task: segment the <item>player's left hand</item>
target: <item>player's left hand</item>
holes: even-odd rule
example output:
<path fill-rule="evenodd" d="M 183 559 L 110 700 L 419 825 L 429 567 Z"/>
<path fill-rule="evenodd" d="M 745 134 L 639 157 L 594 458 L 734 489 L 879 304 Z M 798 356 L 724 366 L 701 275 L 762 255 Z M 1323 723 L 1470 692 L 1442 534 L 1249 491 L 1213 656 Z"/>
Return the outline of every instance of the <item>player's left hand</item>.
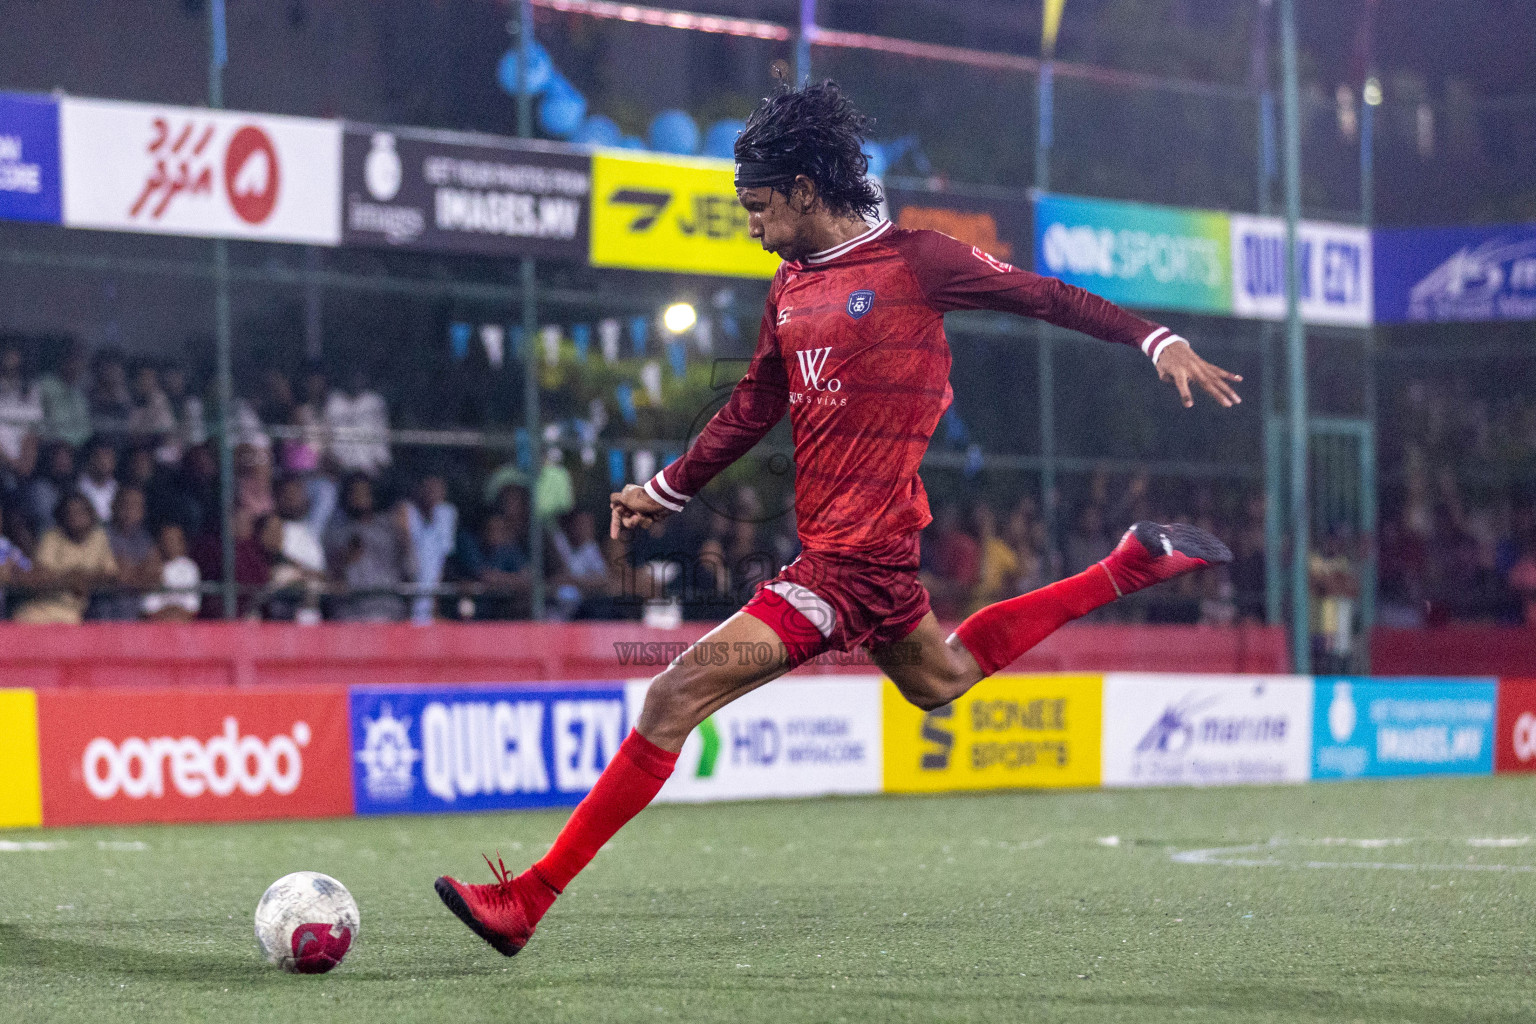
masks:
<path fill-rule="evenodd" d="M 611 515 L 610 536 L 616 540 L 620 538 L 622 532 L 640 527 L 646 528 L 671 513 L 668 509 L 652 499 L 642 486 L 630 483 L 621 491 L 610 494 Z"/>
<path fill-rule="evenodd" d="M 1208 362 L 1195 353 L 1189 344 L 1181 340 L 1167 346 L 1160 355 L 1156 367 L 1160 379 L 1175 384 L 1184 408 L 1193 407 L 1191 383 L 1197 384 L 1222 406 L 1228 408 L 1240 404 L 1241 399 L 1229 382 L 1242 382 L 1243 378 Z"/>

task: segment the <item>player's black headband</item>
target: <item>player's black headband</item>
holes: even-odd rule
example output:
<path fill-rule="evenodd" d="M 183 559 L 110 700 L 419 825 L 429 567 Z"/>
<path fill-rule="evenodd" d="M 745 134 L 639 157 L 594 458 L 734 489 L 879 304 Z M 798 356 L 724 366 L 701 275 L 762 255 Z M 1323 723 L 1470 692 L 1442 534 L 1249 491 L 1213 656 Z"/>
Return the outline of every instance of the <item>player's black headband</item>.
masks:
<path fill-rule="evenodd" d="M 803 172 L 798 165 L 785 161 L 780 162 L 768 161 L 736 161 L 735 166 L 735 187 L 739 189 L 790 184 Z"/>

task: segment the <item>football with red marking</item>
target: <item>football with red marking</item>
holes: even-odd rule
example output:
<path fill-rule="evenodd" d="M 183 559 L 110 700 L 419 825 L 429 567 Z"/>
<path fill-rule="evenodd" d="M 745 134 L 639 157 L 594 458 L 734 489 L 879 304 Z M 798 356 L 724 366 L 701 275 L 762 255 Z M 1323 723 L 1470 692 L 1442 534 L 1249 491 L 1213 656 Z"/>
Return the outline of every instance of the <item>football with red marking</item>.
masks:
<path fill-rule="evenodd" d="M 268 961 L 292 973 L 314 974 L 325 973 L 339 965 L 355 941 L 359 930 L 359 912 L 355 901 L 345 886 L 334 878 L 318 872 L 302 871 L 283 876 L 269 887 L 258 904 L 255 914 L 255 935 Z"/>

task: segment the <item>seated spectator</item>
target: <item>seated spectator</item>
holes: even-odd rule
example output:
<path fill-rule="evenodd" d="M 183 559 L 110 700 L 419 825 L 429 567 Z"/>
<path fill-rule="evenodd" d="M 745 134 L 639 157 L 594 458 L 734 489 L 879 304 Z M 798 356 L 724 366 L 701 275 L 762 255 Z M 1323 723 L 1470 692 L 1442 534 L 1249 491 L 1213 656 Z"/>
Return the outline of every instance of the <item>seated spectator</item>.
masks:
<path fill-rule="evenodd" d="M 388 439 L 389 423 L 387 406 L 382 396 L 366 387 L 366 373 L 359 368 L 348 375 L 346 389 L 332 391 L 327 399 L 323 417 L 330 443 L 330 454 L 338 470 L 345 474 L 359 473 L 374 479 L 392 462 Z"/>
<path fill-rule="evenodd" d="M 326 570 L 325 554 L 319 538 L 309 524 L 309 497 L 303 480 L 297 477 L 286 477 L 277 486 L 275 494 L 276 511 L 283 524 L 282 551 L 284 558 L 306 571 L 323 575 Z"/>
<path fill-rule="evenodd" d="M 143 360 L 136 363 L 130 376 L 130 393 L 132 402 L 128 415 L 128 429 L 136 444 L 146 444 L 152 447 L 163 445 L 174 437 L 176 422 L 169 399 L 162 391 L 159 372 L 153 362 Z"/>
<path fill-rule="evenodd" d="M 267 514 L 257 519 L 254 531 L 268 569 L 268 579 L 265 590 L 258 601 L 263 618 L 270 620 L 318 622 L 319 597 L 325 582 L 324 572 L 299 563 L 289 556 L 286 542 L 287 524 L 278 514 Z"/>
<path fill-rule="evenodd" d="M 207 439 L 203 401 L 198 395 L 190 392 L 187 374 L 183 367 L 171 362 L 161 372 L 161 386 L 175 421 L 175 428 L 156 451 L 156 459 L 163 464 L 173 466 L 180 463 L 185 452 L 195 446 L 203 444 Z"/>
<path fill-rule="evenodd" d="M 272 483 L 271 451 L 258 446 L 241 443 L 234 450 L 235 476 L 235 515 L 254 524 L 256 520 L 275 511 L 275 505 Z"/>
<path fill-rule="evenodd" d="M 46 437 L 58 439 L 72 448 L 78 447 L 87 441 L 91 433 L 91 409 L 85 386 L 88 361 L 85 345 L 77 340 L 71 340 L 56 373 L 44 376 L 38 385 L 43 412 L 43 432 Z"/>
<path fill-rule="evenodd" d="M 76 475 L 74 449 L 67 441 L 58 441 L 48 444 L 37 471 L 23 488 L 22 501 L 31 527 L 35 535 L 39 536 L 55 526 L 54 513 L 64 495 L 73 490 Z"/>
<path fill-rule="evenodd" d="M 441 475 L 429 474 L 419 481 L 412 498 L 405 506 L 411 540 L 417 566 L 416 582 L 423 593 L 412 601 L 412 622 L 427 623 L 432 620 L 437 598 L 431 593 L 442 583 L 445 563 L 454 550 L 458 529 L 458 509 L 447 501 L 446 483 Z"/>
<path fill-rule="evenodd" d="M 972 520 L 979 549 L 979 559 L 976 583 L 971 592 L 967 615 L 986 605 L 1014 596 L 1013 585 L 1020 567 L 1020 559 L 1008 542 L 998 534 L 995 511 L 988 504 L 978 503 L 973 510 Z"/>
<path fill-rule="evenodd" d="M 145 527 L 146 505 L 143 491 L 133 487 L 123 487 L 117 491 L 113 505 L 113 516 L 107 527 L 107 535 L 118 570 L 118 592 L 98 595 L 92 604 L 90 617 L 94 619 L 120 621 L 138 619 L 142 608 L 142 594 L 160 584 L 161 570 L 159 551 L 150 533 Z"/>
<path fill-rule="evenodd" d="M 24 581 L 32 569 L 32 564 L 21 548 L 6 535 L 6 522 L 2 511 L 0 514 L 0 617 L 4 616 L 6 609 L 6 593 L 7 587 Z"/>
<path fill-rule="evenodd" d="M 144 595 L 142 607 L 145 618 L 157 621 L 188 621 L 197 617 L 203 599 L 200 591 L 201 575 L 196 563 L 188 554 L 186 537 L 181 527 L 174 523 L 168 523 L 160 528 L 158 548 L 161 564 L 159 585 L 163 589 Z"/>
<path fill-rule="evenodd" d="M 259 611 L 258 598 L 270 583 L 271 567 L 251 520 L 234 517 L 234 579 L 237 617 L 254 617 Z M 223 544 L 220 521 L 215 519 L 211 528 L 191 540 L 190 553 L 204 581 L 224 581 Z M 224 601 L 220 599 L 202 603 L 201 614 L 204 618 L 224 618 Z"/>
<path fill-rule="evenodd" d="M 96 437 L 87 447 L 84 471 L 76 482 L 76 488 L 90 503 L 99 522 L 110 520 L 113 502 L 119 486 L 116 476 L 118 453 L 114 444 L 104 437 Z"/>
<path fill-rule="evenodd" d="M 44 418 L 39 386 L 28 379 L 24 371 L 24 361 L 21 343 L 15 339 L 0 340 L 0 474 L 14 476 L 18 483 L 32 473 L 37 458 L 38 430 Z"/>
<path fill-rule="evenodd" d="M 284 466 L 286 471 L 302 477 L 309 499 L 309 523 L 316 536 L 321 535 L 335 510 L 339 489 L 333 474 L 334 462 L 330 452 L 324 413 L 328 391 L 327 379 L 320 368 L 314 365 L 305 368 L 301 378 L 303 401 L 294 409 L 293 422 L 300 432 L 300 439 L 289 449 Z"/>
<path fill-rule="evenodd" d="M 114 348 L 105 348 L 97 352 L 92 362 L 92 381 L 87 393 L 92 421 L 98 432 L 117 440 L 125 439 L 133 403 L 127 380 L 126 366 L 121 352 Z"/>
<path fill-rule="evenodd" d="M 31 623 L 80 624 L 93 589 L 117 583 L 117 567 L 106 532 L 99 524 L 89 500 L 78 492 L 71 492 L 62 499 L 54 517 L 59 525 L 44 534 L 39 543 L 35 560 L 36 583 L 40 592 L 16 611 L 16 621 Z"/>
<path fill-rule="evenodd" d="M 583 617 L 606 617 L 613 593 L 613 582 L 607 560 L 598 542 L 595 517 L 590 511 L 578 510 L 568 516 L 563 528 L 554 532 L 552 543 L 558 562 L 550 581 L 554 589 L 555 602 L 550 617 L 564 620 Z"/>
<path fill-rule="evenodd" d="M 376 513 L 372 481 L 360 474 L 349 479 L 343 493 L 342 508 L 325 532 L 324 547 L 333 578 L 351 593 L 335 602 L 335 618 L 345 621 L 397 622 L 405 618 L 406 604 L 398 592 L 415 573 L 408 522 L 402 506 L 385 518 Z"/>
<path fill-rule="evenodd" d="M 504 515 L 492 514 L 485 521 L 479 538 L 466 533 L 462 538 L 460 558 L 465 574 L 480 586 L 484 595 L 476 602 L 475 617 L 485 619 L 504 619 L 527 613 L 527 597 L 531 588 L 525 552 Z"/>

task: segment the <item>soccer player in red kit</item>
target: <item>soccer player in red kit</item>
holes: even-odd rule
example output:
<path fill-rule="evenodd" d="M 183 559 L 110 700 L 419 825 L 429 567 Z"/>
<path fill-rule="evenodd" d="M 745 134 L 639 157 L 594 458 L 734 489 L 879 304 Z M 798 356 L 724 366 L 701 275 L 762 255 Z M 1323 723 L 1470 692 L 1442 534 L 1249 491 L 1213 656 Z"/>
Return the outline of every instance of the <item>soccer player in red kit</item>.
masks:
<path fill-rule="evenodd" d="M 923 710 L 941 707 L 1002 668 L 1065 623 L 1136 590 L 1232 557 L 1219 540 L 1191 526 L 1136 523 L 1107 557 L 1080 574 L 978 611 L 945 637 L 918 577 L 920 531 L 932 520 L 918 468 L 930 439 L 952 398 L 943 313 L 959 309 L 993 309 L 1033 317 L 1111 342 L 1139 347 L 1189 407 L 1194 385 L 1228 408 L 1240 400 L 1230 384 L 1241 379 L 1201 359 L 1182 338 L 1081 289 L 1019 269 L 944 234 L 874 222 L 880 198 L 861 152 L 866 121 L 831 82 L 779 91 L 756 109 L 736 143 L 736 186 L 754 238 L 784 259 L 772 281 L 750 370 L 683 456 L 647 482 L 611 495 L 613 535 L 675 514 L 717 474 L 746 453 L 787 413 L 791 416 L 796 463 L 795 512 L 802 554 L 702 641 L 720 651 L 779 649 L 778 664 L 682 656 L 653 679 L 637 723 L 544 857 L 515 878 L 501 867 L 496 884 L 470 885 L 445 877 L 435 883 L 441 899 L 475 932 L 506 956 L 520 950 L 557 896 L 615 833 L 652 800 L 671 773 L 687 735 L 712 712 L 825 651 L 864 647 L 906 698 Z"/>

